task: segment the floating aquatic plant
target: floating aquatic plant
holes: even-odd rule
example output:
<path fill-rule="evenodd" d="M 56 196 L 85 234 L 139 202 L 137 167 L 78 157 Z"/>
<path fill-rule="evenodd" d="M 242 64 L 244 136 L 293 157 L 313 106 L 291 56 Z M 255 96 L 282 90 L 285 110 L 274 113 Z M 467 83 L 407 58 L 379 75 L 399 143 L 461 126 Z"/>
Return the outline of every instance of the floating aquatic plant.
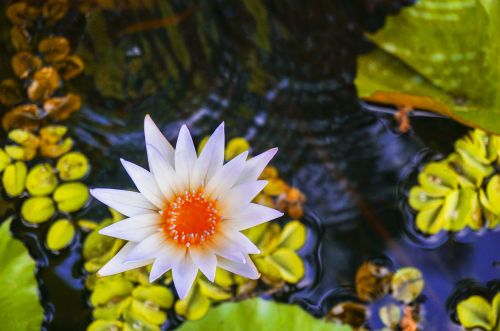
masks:
<path fill-rule="evenodd" d="M 188 321 L 179 328 L 180 331 L 203 330 L 209 331 L 228 330 L 288 330 L 292 331 L 296 330 L 325 331 L 348 331 L 352 330 L 349 326 L 329 323 L 319 320 L 308 314 L 298 306 L 279 303 L 264 300 L 256 298 L 235 303 L 225 303 L 212 310 L 201 321 Z M 256 318 L 248 318 L 252 316 Z"/>
<path fill-rule="evenodd" d="M 468 228 L 476 231 L 486 228 L 492 229 L 497 227 L 500 222 L 500 197 L 498 189 L 500 181 L 496 166 L 499 162 L 500 144 L 500 137 L 488 134 L 477 129 L 457 141 L 455 145 L 455 151 L 443 160 L 431 162 L 425 165 L 418 177 L 419 184 L 411 189 L 409 193 L 409 204 L 417 213 L 415 221 L 416 228 L 425 234 L 432 235 L 442 230 L 456 232 Z"/>
<path fill-rule="evenodd" d="M 70 137 L 65 137 L 68 129 L 62 126 L 44 126 L 37 132 L 31 132 L 20 129 L 11 130 L 8 134 L 9 141 L 0 152 L 0 172 L 2 176 L 2 187 L 9 197 L 23 200 L 19 213 L 25 221 L 34 224 L 42 223 L 48 221 L 58 212 L 66 215 L 61 220 L 53 224 L 53 228 L 49 230 L 46 242 L 49 249 L 58 250 L 67 246 L 73 239 L 75 232 L 74 225 L 68 224 L 67 215 L 77 211 L 85 206 L 90 197 L 88 187 L 81 182 L 89 172 L 89 162 L 85 155 L 76 151 L 71 151 L 74 143 Z"/>
<path fill-rule="evenodd" d="M 5 220 L 0 226 L 0 307 L 0 318 L 2 318 L 2 331 L 37 331 L 41 329 L 44 316 L 42 307 L 39 301 L 39 296 L 38 285 L 35 276 L 35 262 L 30 256 L 28 251 L 21 241 L 13 238 L 10 232 L 10 226 L 13 220 Z"/>
<path fill-rule="evenodd" d="M 74 78 L 83 72 L 84 68 L 83 62 L 77 55 L 71 55 L 70 43 L 65 37 L 52 35 L 44 38 L 34 38 L 33 34 L 37 32 L 35 26 L 38 21 L 51 25 L 64 17 L 70 4 L 67 0 L 52 0 L 43 2 L 43 6 L 26 1 L 19 1 L 12 4 L 7 8 L 7 16 L 13 25 L 11 32 L 11 41 L 16 51 L 11 60 L 12 70 L 17 77 L 25 82 L 21 84 L 12 79 L 6 79 L 0 82 L 0 102 L 11 109 L 1 118 L 4 129 L 20 128 L 33 129 L 38 127 L 43 119 L 48 117 L 54 120 L 64 120 L 81 107 L 81 96 L 70 93 L 60 96 L 52 97 L 62 86 L 62 82 Z M 27 85 L 25 97 L 21 91 L 20 85 Z M 33 40 L 40 40 L 37 45 L 32 45 Z"/>
<path fill-rule="evenodd" d="M 183 299 L 177 299 L 174 304 L 174 310 L 177 316 L 189 320 L 199 319 L 206 315 L 211 307 L 221 302 L 255 296 L 263 292 L 270 294 L 280 290 L 287 284 L 297 283 L 303 277 L 305 268 L 302 259 L 296 252 L 304 245 L 307 235 L 305 226 L 299 220 L 291 220 L 282 227 L 279 223 L 267 222 L 245 231 L 248 238 L 254 242 L 262 253 L 251 256 L 262 276 L 259 281 L 239 276 L 221 268 L 217 268 L 214 283 L 202 274 L 198 274 L 187 296 Z M 91 231 L 84 242 L 83 251 L 85 262 L 84 267 L 90 273 L 86 282 L 88 288 L 93 290 L 96 282 L 101 281 L 105 282 L 122 277 L 132 282 L 133 286 L 150 286 L 147 274 L 149 268 L 144 267 L 128 271 L 118 275 L 97 278 L 96 272 L 114 256 L 123 246 L 125 242 L 121 240 L 99 234 L 99 230 L 123 219 L 120 214 L 112 210 L 113 218 L 105 221 L 98 225 L 89 221 L 79 221 L 80 226 Z M 93 330 L 98 327 L 111 326 L 123 327 L 128 323 L 123 314 L 112 320 L 103 320 L 100 315 L 94 313 L 95 322 L 91 325 Z M 275 208 L 279 205 L 278 197 L 285 192 L 277 192 L 272 197 L 264 190 L 254 200 Z M 231 140 L 223 153 L 229 158 L 251 148 L 247 142 L 242 144 L 241 138 L 237 138 L 238 146 L 245 146 L 245 150 L 236 147 L 235 140 Z M 172 274 L 170 270 L 156 285 L 170 288 L 172 284 Z M 278 175 L 277 169 L 269 166 L 264 169 L 260 179 L 270 173 L 281 182 L 285 183 Z M 123 301 L 117 299 L 106 303 L 107 307 L 114 307 L 116 302 Z M 200 155 L 208 138 L 205 139 L 198 151 Z M 127 306 L 124 301 L 118 310 L 124 312 L 122 305 Z M 283 256 L 287 258 L 291 256 L 290 260 L 279 258 Z M 291 188 L 287 185 L 279 185 L 287 188 Z"/>
<path fill-rule="evenodd" d="M 351 325 L 355 329 L 363 330 L 366 324 L 372 308 L 370 303 L 381 299 L 390 295 L 387 299 L 388 303 L 380 307 L 378 313 L 385 326 L 391 330 L 395 330 L 401 328 L 405 330 L 404 324 L 410 330 L 417 330 L 417 326 L 420 324 L 419 307 L 418 299 L 423 291 L 425 283 L 422 274 L 418 269 L 411 267 L 404 267 L 393 271 L 389 266 L 373 261 L 369 261 L 364 263 L 358 268 L 355 281 L 356 285 L 356 293 L 361 302 L 349 301 L 342 302 L 332 307 L 324 319 L 330 321 L 334 321 Z"/>
<path fill-rule="evenodd" d="M 99 233 L 129 241 L 98 273 L 103 276 L 114 274 L 146 265 L 152 264 L 150 279 L 151 283 L 171 269 L 174 283 L 180 298 L 186 298 L 199 270 L 213 283 L 217 266 L 248 278 L 257 279 L 259 274 L 248 254 L 258 254 L 259 250 L 241 231 L 284 215 L 271 208 L 250 202 L 268 183 L 257 178 L 278 149 L 272 149 L 247 161 L 248 151 L 243 152 L 224 165 L 224 126 L 218 126 L 198 157 L 190 134 L 186 126 L 181 127 L 175 150 L 168 142 L 150 118 L 145 116 L 145 136 L 150 171 L 122 159 L 123 165 L 141 193 L 108 189 L 95 189 L 90 192 L 97 199 L 130 218 L 101 229 Z"/>

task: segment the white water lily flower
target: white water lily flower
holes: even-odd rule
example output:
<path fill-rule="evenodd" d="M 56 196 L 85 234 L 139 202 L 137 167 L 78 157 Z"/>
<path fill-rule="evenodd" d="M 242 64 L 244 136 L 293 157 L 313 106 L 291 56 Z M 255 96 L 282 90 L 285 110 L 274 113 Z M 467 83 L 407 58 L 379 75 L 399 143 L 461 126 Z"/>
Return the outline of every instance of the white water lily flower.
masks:
<path fill-rule="evenodd" d="M 184 125 L 180 130 L 175 150 L 170 144 L 148 115 L 145 119 L 145 138 L 150 171 L 127 161 L 121 160 L 124 167 L 140 192 L 106 189 L 94 189 L 90 192 L 97 199 L 129 218 L 113 224 L 100 230 L 101 234 L 129 241 L 97 274 L 104 276 L 114 274 L 151 264 L 150 283 L 171 269 L 176 290 L 181 298 L 186 297 L 195 279 L 199 269 L 210 281 L 214 281 L 217 266 L 229 271 L 251 279 L 259 278 L 259 274 L 248 254 L 258 254 L 259 250 L 241 231 L 282 216 L 280 211 L 250 202 L 263 189 L 267 182 L 257 178 L 278 150 L 275 148 L 247 160 L 248 152 L 244 152 L 224 164 L 224 125 L 220 125 L 210 137 L 198 157 L 188 128 Z"/>

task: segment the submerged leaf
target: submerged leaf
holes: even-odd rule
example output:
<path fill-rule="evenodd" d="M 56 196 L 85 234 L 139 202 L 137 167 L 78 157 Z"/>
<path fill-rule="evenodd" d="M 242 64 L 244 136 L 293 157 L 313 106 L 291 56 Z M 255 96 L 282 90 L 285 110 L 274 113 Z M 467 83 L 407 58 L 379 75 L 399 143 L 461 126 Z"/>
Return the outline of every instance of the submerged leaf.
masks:
<path fill-rule="evenodd" d="M 348 326 L 336 325 L 319 320 L 308 314 L 298 306 L 294 305 L 288 305 L 260 299 L 243 300 L 237 303 L 225 303 L 209 311 L 207 315 L 202 319 L 198 321 L 189 321 L 180 326 L 179 331 L 203 330 L 206 331 L 228 331 L 232 330 L 249 331 L 261 330 L 314 331 L 348 331 L 352 329 Z"/>
<path fill-rule="evenodd" d="M 39 301 L 38 285 L 35 276 L 36 263 L 30 256 L 28 251 L 20 240 L 14 239 L 10 233 L 10 229 L 11 220 L 6 220 L 0 227 L 0 272 L 0 318 L 2 321 L 2 331 L 37 331 L 41 330 L 44 317 L 43 309 Z"/>

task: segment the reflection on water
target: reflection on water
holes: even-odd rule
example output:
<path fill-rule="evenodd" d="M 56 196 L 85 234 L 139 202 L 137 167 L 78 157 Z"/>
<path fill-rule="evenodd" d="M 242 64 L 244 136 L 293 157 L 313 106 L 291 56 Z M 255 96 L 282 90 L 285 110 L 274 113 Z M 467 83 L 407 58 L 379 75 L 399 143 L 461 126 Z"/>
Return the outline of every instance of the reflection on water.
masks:
<path fill-rule="evenodd" d="M 77 146 L 92 159 L 93 171 L 89 182 L 104 187 L 132 187 L 118 161 L 123 155 L 131 162 L 145 164 L 142 128 L 143 114 L 150 113 L 166 135 L 172 140 L 182 123 L 188 123 L 197 143 L 221 121 L 226 121 L 227 136 L 245 136 L 257 153 L 277 145 L 280 151 L 275 162 L 286 180 L 306 193 L 309 218 L 318 220 L 317 237 L 322 241 L 317 256 L 306 257 L 317 268 L 311 272 L 311 285 L 292 294 L 289 298 L 317 315 L 324 315 L 334 304 L 354 297 L 354 276 L 358 266 L 368 259 L 384 256 L 396 267 L 415 266 L 422 271 L 426 282 L 424 305 L 425 330 L 444 330 L 452 328 L 445 303 L 457 281 L 469 277 L 483 283 L 499 276 L 500 269 L 492 264 L 499 257 L 494 248 L 500 233 L 489 233 L 470 243 L 447 242 L 439 247 L 415 245 L 404 231 L 405 211 L 399 208 L 398 188 L 407 185 L 402 180 L 421 160 L 421 152 L 427 148 L 446 154 L 451 151 L 454 140 L 467 130 L 445 119 L 412 118 L 413 133 L 400 135 L 390 115 L 375 115 L 360 108 L 353 84 L 356 56 L 370 47 L 363 37 L 363 31 L 380 28 L 385 14 L 394 12 L 408 1 L 317 1 L 311 4 L 292 1 L 269 4 L 263 1 L 170 2 L 149 0 L 131 10 L 126 1 L 120 10 L 82 8 L 83 12 L 75 8 L 57 25 L 48 30 L 70 38 L 72 49 L 85 61 L 86 69 L 83 76 L 68 83 L 68 90 L 78 92 L 84 99 L 82 111 L 73 114 L 68 124 L 78 139 Z M 52 255 L 25 234 L 23 225 L 17 224 L 15 231 L 23 238 L 39 261 L 42 292 L 50 315 L 47 330 L 84 330 L 91 316 L 83 289 L 82 266 L 78 243 L 60 256 Z M 103 208 L 95 202 L 84 217 L 102 217 Z M 6 29 L 2 29 L 1 50 L 7 54 L 10 50 Z M 0 75 L 9 74 L 9 58 L 1 57 Z M 36 233 L 44 233 L 48 230 L 42 226 Z"/>

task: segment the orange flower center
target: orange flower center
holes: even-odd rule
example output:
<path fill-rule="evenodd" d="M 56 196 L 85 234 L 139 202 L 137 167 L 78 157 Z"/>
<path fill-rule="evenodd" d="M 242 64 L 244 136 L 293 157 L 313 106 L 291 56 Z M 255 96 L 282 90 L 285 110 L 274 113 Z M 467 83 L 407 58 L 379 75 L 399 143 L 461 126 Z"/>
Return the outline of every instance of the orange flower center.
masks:
<path fill-rule="evenodd" d="M 222 219 L 216 207 L 215 201 L 208 200 L 204 197 L 203 190 L 199 190 L 190 192 L 185 191 L 185 194 L 176 196 L 167 206 L 162 212 L 163 226 L 163 230 L 169 239 L 173 240 L 179 244 L 188 246 L 198 244 L 206 240 L 215 233 L 217 225 Z"/>

